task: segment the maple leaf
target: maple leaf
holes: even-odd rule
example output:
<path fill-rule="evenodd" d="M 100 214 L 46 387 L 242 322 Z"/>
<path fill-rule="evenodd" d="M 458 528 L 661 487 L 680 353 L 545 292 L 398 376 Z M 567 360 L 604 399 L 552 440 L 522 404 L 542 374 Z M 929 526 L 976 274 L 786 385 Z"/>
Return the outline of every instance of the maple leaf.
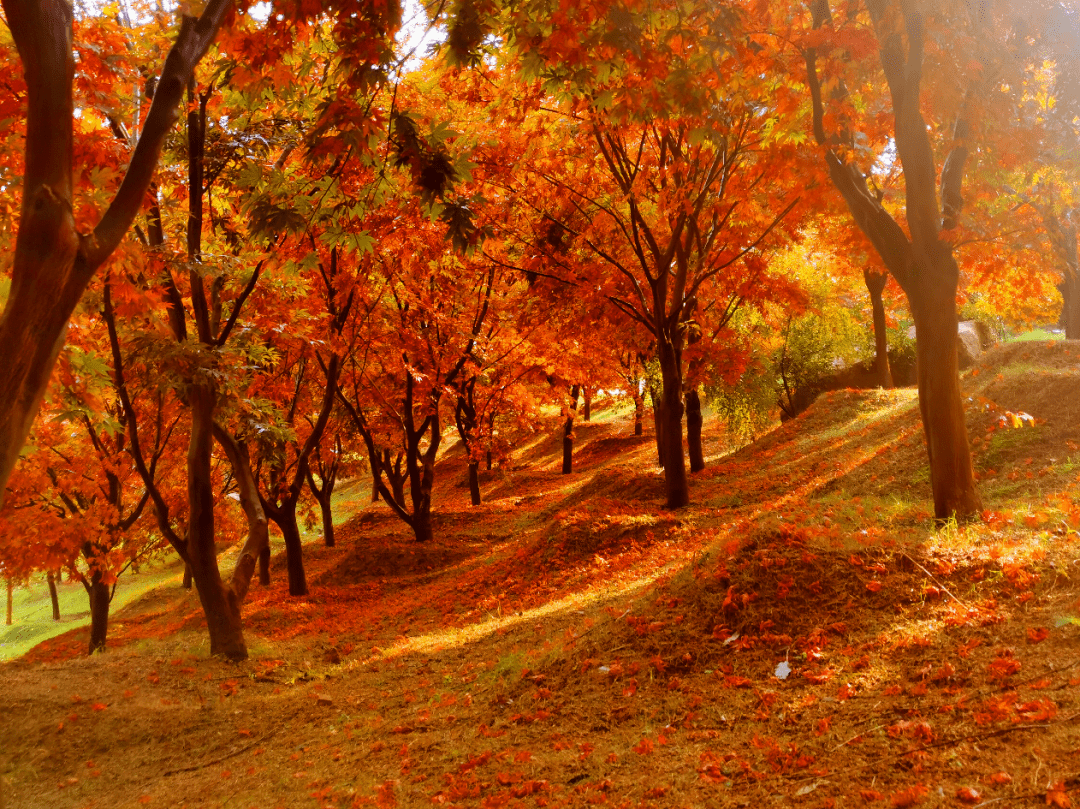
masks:
<path fill-rule="evenodd" d="M 929 789 L 925 786 L 921 784 L 916 784 L 908 789 L 892 794 L 890 801 L 892 806 L 901 809 L 905 807 L 913 806 L 920 802 L 928 793 Z"/>
<path fill-rule="evenodd" d="M 1059 781 L 1048 790 L 1045 797 L 1046 805 L 1059 807 L 1059 809 L 1071 809 L 1072 802 L 1065 785 L 1063 781 Z"/>

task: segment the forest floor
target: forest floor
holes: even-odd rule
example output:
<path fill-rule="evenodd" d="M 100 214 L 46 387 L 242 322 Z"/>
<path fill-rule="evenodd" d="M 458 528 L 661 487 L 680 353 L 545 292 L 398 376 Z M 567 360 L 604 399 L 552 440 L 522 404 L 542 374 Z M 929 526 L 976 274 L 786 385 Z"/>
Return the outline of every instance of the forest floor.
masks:
<path fill-rule="evenodd" d="M 383 505 L 367 505 L 356 487 L 353 517 L 339 527 L 337 548 L 307 547 L 310 597 L 288 597 L 280 558 L 272 587 L 254 590 L 244 608 L 251 659 L 238 665 L 210 658 L 197 596 L 174 587 L 156 589 L 117 614 L 107 653 L 84 658 L 85 628 L 48 641 L 0 668 L 0 765 L 8 807 L 127 807 L 580 806 L 741 807 L 1072 806 L 1080 790 L 1080 344 L 1016 343 L 996 349 L 964 377 L 969 427 L 986 511 L 977 525 L 936 528 L 930 518 L 928 471 L 914 391 L 841 391 L 825 396 L 800 418 L 725 456 L 723 435 L 710 431 L 708 469 L 692 477 L 692 506 L 667 512 L 651 437 L 635 438 L 626 417 L 607 414 L 577 428 L 576 472 L 559 475 L 559 439 L 552 434 L 522 449 L 509 471 L 485 473 L 483 506 L 469 508 L 462 458 L 451 451 L 440 465 L 435 542 L 418 546 Z"/>

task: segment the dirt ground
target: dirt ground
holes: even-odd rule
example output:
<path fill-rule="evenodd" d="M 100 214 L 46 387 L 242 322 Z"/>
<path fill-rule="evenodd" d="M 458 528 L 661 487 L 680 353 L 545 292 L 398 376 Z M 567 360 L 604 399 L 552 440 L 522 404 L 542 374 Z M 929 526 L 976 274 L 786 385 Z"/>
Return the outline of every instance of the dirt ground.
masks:
<path fill-rule="evenodd" d="M 436 541 L 420 547 L 393 516 L 356 487 L 358 515 L 338 528 L 338 547 L 307 547 L 308 598 L 289 598 L 280 558 L 272 587 L 254 590 L 244 608 L 251 659 L 238 665 L 210 658 L 198 597 L 178 589 L 158 589 L 114 617 L 108 653 L 83 658 L 86 629 L 58 637 L 0 668 L 0 771 L 6 808 L 117 807 L 593 806 L 653 807 L 1072 806 L 1080 780 L 1080 344 L 1027 344 L 999 347 L 965 376 L 969 428 L 986 511 L 978 524 L 936 528 L 930 519 L 928 471 L 913 391 L 835 392 L 753 445 L 727 456 L 723 434 L 709 431 L 708 468 L 692 478 L 692 506 L 667 512 L 651 439 L 632 436 L 632 419 L 609 410 L 577 429 L 577 472 L 559 475 L 558 442 L 542 436 L 519 452 L 511 469 L 484 473 L 484 506 L 469 507 L 462 459 L 451 451 L 439 466 Z"/>

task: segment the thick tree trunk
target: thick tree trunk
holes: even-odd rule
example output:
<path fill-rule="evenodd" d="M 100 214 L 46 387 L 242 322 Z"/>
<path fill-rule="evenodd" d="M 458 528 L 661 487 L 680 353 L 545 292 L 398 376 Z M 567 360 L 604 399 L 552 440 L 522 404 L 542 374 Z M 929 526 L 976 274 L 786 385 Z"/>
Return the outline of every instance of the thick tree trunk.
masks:
<path fill-rule="evenodd" d="M 422 543 L 431 541 L 433 538 L 433 528 L 431 519 L 430 504 L 428 506 L 417 511 L 412 517 L 412 528 L 416 540 Z"/>
<path fill-rule="evenodd" d="M 684 410 L 682 384 L 681 360 L 677 348 L 667 340 L 659 340 L 659 357 L 662 381 L 661 454 L 663 461 L 668 508 L 679 508 L 689 504 L 689 488 L 683 446 L 682 419 Z"/>
<path fill-rule="evenodd" d="M 697 472 L 705 469 L 702 441 L 702 435 L 703 419 L 699 395 L 696 388 L 688 389 L 685 396 L 686 404 L 687 441 L 688 453 L 690 460 L 690 472 Z"/>
<path fill-rule="evenodd" d="M 634 436 L 643 436 L 644 401 L 643 396 L 637 391 L 634 396 L 635 416 Z"/>
<path fill-rule="evenodd" d="M 975 485 L 959 381 L 957 346 L 958 317 L 955 302 L 955 290 L 947 283 L 931 283 L 937 279 L 929 278 L 919 288 L 920 294 L 912 296 L 912 307 L 916 328 L 917 373 L 920 409 L 926 438 L 936 519 L 942 521 L 954 516 L 963 519 L 979 514 L 982 507 Z"/>
<path fill-rule="evenodd" d="M 88 654 L 92 655 L 96 652 L 105 651 L 106 645 L 110 605 L 110 588 L 102 582 L 100 574 L 95 573 L 87 586 L 89 598 L 91 617 L 91 629 Z"/>
<path fill-rule="evenodd" d="M 872 302 L 873 324 L 875 339 L 875 361 L 874 365 L 875 373 L 878 383 L 882 388 L 889 389 L 893 387 L 893 381 L 888 358 L 888 346 L 887 329 L 883 298 L 883 291 L 889 278 L 886 274 L 873 272 L 864 268 L 864 280 Z"/>
<path fill-rule="evenodd" d="M 215 394 L 208 383 L 198 380 L 190 386 L 189 397 L 192 421 L 187 462 L 188 474 L 189 535 L 188 549 L 193 578 L 208 625 L 211 655 L 222 655 L 231 660 L 242 660 L 248 657 L 243 635 L 239 604 L 235 594 L 224 585 L 217 565 L 213 506 L 214 494 L 211 472 Z"/>
<path fill-rule="evenodd" d="M 61 618 L 56 581 L 56 579 L 52 572 L 47 572 L 47 582 L 50 595 L 52 610 L 52 619 L 58 622 Z"/>
<path fill-rule="evenodd" d="M 182 580 L 182 589 L 188 590 L 192 589 L 193 581 L 192 569 L 190 564 L 185 564 L 184 572 Z"/>
<path fill-rule="evenodd" d="M 468 482 L 472 506 L 479 506 L 481 503 L 481 495 L 479 481 L 479 463 L 476 461 L 469 461 Z"/>
<path fill-rule="evenodd" d="M 570 474 L 573 470 L 573 462 L 574 424 L 576 417 L 580 386 L 576 384 L 571 387 L 570 403 L 567 409 L 563 431 L 562 452 L 562 474 Z"/>

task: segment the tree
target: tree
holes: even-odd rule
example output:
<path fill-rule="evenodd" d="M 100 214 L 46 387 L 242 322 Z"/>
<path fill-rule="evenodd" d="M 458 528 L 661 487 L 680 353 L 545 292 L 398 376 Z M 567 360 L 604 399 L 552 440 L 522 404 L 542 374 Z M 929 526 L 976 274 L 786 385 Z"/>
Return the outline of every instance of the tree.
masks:
<path fill-rule="evenodd" d="M 975 486 L 959 384 L 956 347 L 957 313 L 956 301 L 961 275 L 954 249 L 964 204 L 963 186 L 967 165 L 982 133 L 985 142 L 991 121 L 1008 124 L 1017 122 L 1014 87 L 1023 85 L 1025 71 L 1040 54 L 1027 41 L 1045 20 L 1045 8 L 1031 2 L 1024 19 L 986 3 L 929 5 L 911 0 L 868 0 L 837 22 L 826 0 L 811 2 L 812 31 L 804 39 L 805 73 L 812 105 L 812 130 L 832 182 L 842 195 L 852 215 L 908 298 L 916 328 L 920 406 L 929 457 L 936 519 L 971 518 L 981 511 L 981 501 Z M 903 219 L 890 212 L 866 162 L 877 158 L 879 148 L 902 166 L 904 183 Z M 876 52 L 885 87 L 878 85 L 866 58 Z M 884 99 L 860 116 L 855 97 Z M 935 119 L 926 120 L 924 98 L 933 91 Z M 936 139 L 945 155 L 939 171 L 933 148 Z M 1015 127 L 1002 134 L 1011 143 L 1021 136 Z M 939 40 L 953 43 L 952 47 L 937 47 Z M 1026 31 L 1013 31 L 1018 21 Z M 941 116 L 953 118 L 948 126 Z"/>
<path fill-rule="evenodd" d="M 0 375 L 7 381 L 6 394 L 0 398 L 0 486 L 6 484 L 38 409 L 63 340 L 66 323 L 93 275 L 116 249 L 144 203 L 162 145 L 175 120 L 178 105 L 199 61 L 209 48 L 232 4 L 230 0 L 210 0 L 199 18 L 184 17 L 153 94 L 153 100 L 126 173 L 109 206 L 90 234 L 77 231 L 73 188 L 74 60 L 72 7 L 64 0 L 4 0 L 2 7 L 24 69 L 26 92 L 26 136 L 21 208 L 12 264 L 12 287 L 0 321 Z"/>

